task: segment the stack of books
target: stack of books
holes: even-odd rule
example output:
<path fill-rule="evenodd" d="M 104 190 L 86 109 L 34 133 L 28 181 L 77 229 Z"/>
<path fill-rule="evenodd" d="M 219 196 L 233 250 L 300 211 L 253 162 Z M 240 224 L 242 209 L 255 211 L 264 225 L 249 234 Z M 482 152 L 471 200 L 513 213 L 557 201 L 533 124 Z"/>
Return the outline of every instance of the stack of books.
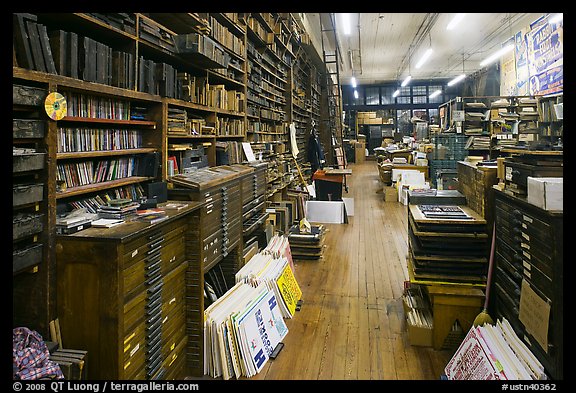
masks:
<path fill-rule="evenodd" d="M 165 210 L 158 208 L 149 208 L 151 209 L 136 210 L 136 220 L 143 221 L 152 224 L 162 221 L 168 218 L 168 216 Z"/>
<path fill-rule="evenodd" d="M 98 212 L 99 218 L 110 219 L 115 219 L 124 220 L 135 215 L 136 211 L 139 206 L 139 202 L 135 202 L 130 199 L 110 199 L 106 205 L 99 207 Z"/>
<path fill-rule="evenodd" d="M 77 209 L 65 215 L 60 216 L 56 218 L 56 234 L 61 235 L 72 234 L 82 230 L 90 227 L 95 215 L 90 213 L 86 213 L 86 209 Z"/>

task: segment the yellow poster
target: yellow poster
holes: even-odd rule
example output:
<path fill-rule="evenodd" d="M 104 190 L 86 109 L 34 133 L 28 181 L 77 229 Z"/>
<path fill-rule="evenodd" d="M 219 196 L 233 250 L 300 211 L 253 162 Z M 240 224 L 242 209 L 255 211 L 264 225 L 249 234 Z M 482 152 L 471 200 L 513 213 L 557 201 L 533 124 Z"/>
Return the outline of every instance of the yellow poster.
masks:
<path fill-rule="evenodd" d="M 294 314 L 298 300 L 300 300 L 302 293 L 292 271 L 289 264 L 286 264 L 285 268 L 283 269 L 282 273 L 277 280 L 277 284 L 283 299 L 291 315 L 295 315 Z"/>

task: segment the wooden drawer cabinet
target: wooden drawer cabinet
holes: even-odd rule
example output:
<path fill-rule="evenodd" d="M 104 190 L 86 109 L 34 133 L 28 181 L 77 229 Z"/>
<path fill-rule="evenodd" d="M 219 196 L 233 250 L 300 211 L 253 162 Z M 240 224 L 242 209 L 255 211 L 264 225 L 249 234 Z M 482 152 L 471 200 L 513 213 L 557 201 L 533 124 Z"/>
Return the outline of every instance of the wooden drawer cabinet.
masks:
<path fill-rule="evenodd" d="M 497 318 L 505 317 L 534 354 L 544 366 L 548 374 L 554 379 L 563 379 L 563 213 L 556 211 L 546 211 L 528 203 L 525 199 L 509 195 L 499 190 L 495 190 L 495 199 L 496 247 L 492 305 Z M 544 349 L 539 341 L 530 333 L 520 318 L 523 282 L 544 302 L 550 307 L 549 318 L 547 322 L 547 345 Z"/>
<path fill-rule="evenodd" d="M 181 378 L 185 375 L 184 364 L 185 352 L 187 339 L 186 330 L 185 278 L 189 263 L 189 257 L 186 253 L 185 235 L 194 221 L 193 217 L 199 214 L 201 204 L 190 202 L 188 207 L 178 212 L 168 211 L 169 219 L 153 225 L 136 221 L 130 222 L 108 229 L 90 228 L 72 235 L 58 236 L 56 245 L 58 277 L 58 312 L 63 337 L 67 346 L 90 351 L 91 363 L 88 372 L 89 379 L 150 379 Z"/>

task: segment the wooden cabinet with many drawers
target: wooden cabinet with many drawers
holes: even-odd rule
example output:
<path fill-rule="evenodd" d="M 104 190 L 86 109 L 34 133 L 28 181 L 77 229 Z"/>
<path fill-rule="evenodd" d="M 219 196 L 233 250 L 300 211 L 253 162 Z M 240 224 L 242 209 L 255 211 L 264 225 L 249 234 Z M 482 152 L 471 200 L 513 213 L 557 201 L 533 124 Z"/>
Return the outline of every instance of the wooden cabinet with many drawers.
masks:
<path fill-rule="evenodd" d="M 548 374 L 554 379 L 563 379 L 563 211 L 546 211 L 526 202 L 524 198 L 512 196 L 495 188 L 496 247 L 492 303 L 497 318 L 505 317 L 534 354 L 544 366 Z M 543 315 L 547 314 L 546 308 L 550 307 L 548 320 L 538 321 L 548 330 L 544 340 L 534 337 L 534 330 L 526 327 L 522 321 L 521 302 L 522 296 L 537 296 L 541 299 L 527 307 L 535 307 L 535 304 L 546 304 Z"/>
<path fill-rule="evenodd" d="M 152 379 L 176 379 L 185 377 L 185 364 L 187 336 L 186 331 L 185 277 L 190 257 L 186 251 L 185 235 L 194 224 L 194 218 L 198 216 L 201 204 L 188 201 L 188 206 L 180 211 L 167 211 L 169 218 L 156 224 L 150 224 L 140 221 L 130 221 L 112 228 L 89 228 L 71 235 L 58 236 L 56 249 L 58 277 L 58 313 L 64 345 L 68 347 L 87 350 L 90 354 L 89 379 L 137 380 Z"/>

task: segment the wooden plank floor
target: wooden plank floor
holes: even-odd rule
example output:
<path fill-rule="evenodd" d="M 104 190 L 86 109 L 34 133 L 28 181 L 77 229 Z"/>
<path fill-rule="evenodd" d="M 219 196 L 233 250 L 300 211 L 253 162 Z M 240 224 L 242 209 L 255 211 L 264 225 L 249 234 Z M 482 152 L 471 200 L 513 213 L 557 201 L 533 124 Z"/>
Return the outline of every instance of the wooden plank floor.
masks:
<path fill-rule="evenodd" d="M 274 361 L 269 361 L 263 370 L 251 380 L 438 380 L 451 356 L 451 352 L 411 346 L 408 341 L 402 302 L 403 283 L 408 277 L 405 259 L 408 251 L 406 206 L 396 202 L 384 202 L 375 160 L 351 166 L 353 173 L 348 179 L 349 192 L 342 196 L 354 198 L 354 216 L 349 218 L 349 224 L 327 224 L 326 244 L 321 261 L 298 261 L 295 266 L 295 274 L 303 293 L 303 307 L 287 324 L 289 329 L 282 352 Z"/>

